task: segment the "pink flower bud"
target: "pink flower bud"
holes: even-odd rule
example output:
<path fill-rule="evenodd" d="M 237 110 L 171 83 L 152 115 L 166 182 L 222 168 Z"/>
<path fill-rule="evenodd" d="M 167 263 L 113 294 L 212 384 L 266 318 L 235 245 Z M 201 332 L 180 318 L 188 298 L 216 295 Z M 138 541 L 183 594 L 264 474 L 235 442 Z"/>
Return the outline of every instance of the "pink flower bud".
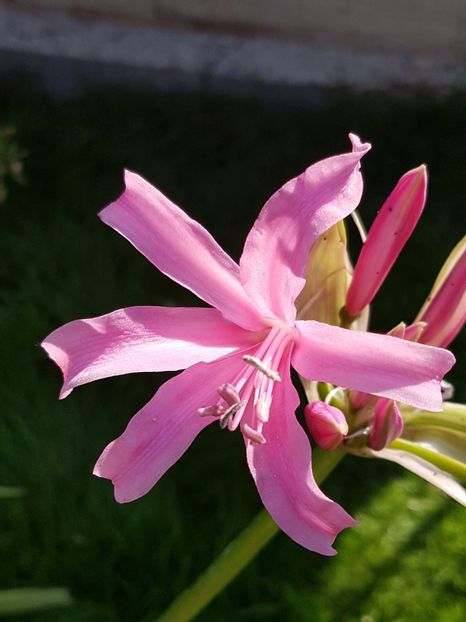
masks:
<path fill-rule="evenodd" d="M 403 175 L 392 192 L 386 200 L 370 228 L 367 239 L 362 249 L 355 267 L 346 302 L 346 310 L 350 317 L 356 317 L 373 299 L 415 227 L 422 212 L 426 200 L 427 177 L 426 167 L 422 165 Z"/>
<path fill-rule="evenodd" d="M 425 322 L 417 321 L 412 324 L 406 327 L 404 338 L 409 341 L 416 342 L 423 342 L 422 336 L 425 330 L 426 326 Z"/>
<path fill-rule="evenodd" d="M 446 348 L 456 336 L 461 329 L 466 320 L 466 235 L 452 252 L 441 270 L 432 290 L 418 316 L 416 320 L 425 322 L 427 326 L 420 338 L 421 343 Z"/>
<path fill-rule="evenodd" d="M 307 405 L 304 412 L 306 423 L 311 434 L 318 445 L 323 448 L 329 450 L 335 449 L 341 442 L 348 432 L 348 426 L 344 413 L 337 408 L 320 401 L 316 401 Z"/>
<path fill-rule="evenodd" d="M 396 402 L 386 399 L 379 399 L 376 404 L 375 409 L 374 418 L 369 436 L 368 443 L 371 448 L 378 451 L 383 449 L 402 434 L 404 425 L 402 417 Z"/>
<path fill-rule="evenodd" d="M 406 329 L 407 329 L 406 325 L 404 322 L 400 322 L 400 323 L 388 332 L 387 335 L 403 339 L 405 338 Z"/>
<path fill-rule="evenodd" d="M 364 392 L 353 390 L 349 390 L 349 397 L 351 406 L 354 411 L 358 411 L 368 404 L 372 398 L 371 395 Z"/>

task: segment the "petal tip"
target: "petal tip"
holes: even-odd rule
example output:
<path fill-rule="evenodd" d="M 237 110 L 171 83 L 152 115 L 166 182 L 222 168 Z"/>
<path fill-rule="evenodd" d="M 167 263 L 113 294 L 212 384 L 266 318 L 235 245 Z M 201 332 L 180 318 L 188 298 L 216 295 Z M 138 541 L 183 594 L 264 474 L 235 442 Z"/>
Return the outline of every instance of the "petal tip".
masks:
<path fill-rule="evenodd" d="M 114 487 L 114 498 L 117 503 L 122 504 L 128 503 L 136 499 L 141 495 L 132 497 L 126 493 L 122 486 L 118 486 L 118 481 L 111 478 L 110 475 L 105 473 L 104 465 L 106 453 L 108 448 L 114 443 L 110 443 L 96 463 L 92 472 L 94 476 L 105 479 L 110 479 Z"/>
<path fill-rule="evenodd" d="M 139 178 L 140 176 L 132 170 L 125 168 L 123 172 L 123 175 L 125 183 L 135 178 Z"/>
<path fill-rule="evenodd" d="M 124 504 L 129 503 L 135 500 L 141 496 L 141 495 L 133 497 L 130 496 L 126 494 L 121 490 L 120 490 L 116 484 L 114 484 L 114 498 L 116 502 L 120 504 Z"/>
<path fill-rule="evenodd" d="M 369 151 L 372 147 L 371 143 L 365 142 L 364 144 L 356 133 L 349 133 L 349 138 L 353 148 L 353 152 L 362 153 L 363 155 Z"/>
<path fill-rule="evenodd" d="M 424 175 L 427 175 L 428 169 L 427 164 L 425 163 L 420 164 L 415 170 Z"/>
<path fill-rule="evenodd" d="M 72 393 L 73 389 L 74 388 L 67 385 L 65 383 L 59 393 L 59 400 L 62 400 L 69 396 Z"/>
<path fill-rule="evenodd" d="M 63 379 L 63 384 L 59 394 L 59 399 L 61 400 L 67 397 L 72 391 L 74 387 L 69 383 L 69 379 L 67 379 L 68 369 L 68 358 L 65 352 L 51 341 L 50 338 L 54 333 L 52 333 L 40 343 L 40 347 L 44 350 L 50 360 L 54 362 L 56 366 L 60 369 Z"/>
<path fill-rule="evenodd" d="M 114 207 L 118 206 L 123 199 L 126 193 L 139 181 L 143 181 L 139 175 L 132 171 L 128 169 L 124 169 L 123 174 L 124 189 L 123 190 L 114 201 L 111 202 L 98 212 L 97 215 L 105 224 L 110 224 L 107 217 Z"/>

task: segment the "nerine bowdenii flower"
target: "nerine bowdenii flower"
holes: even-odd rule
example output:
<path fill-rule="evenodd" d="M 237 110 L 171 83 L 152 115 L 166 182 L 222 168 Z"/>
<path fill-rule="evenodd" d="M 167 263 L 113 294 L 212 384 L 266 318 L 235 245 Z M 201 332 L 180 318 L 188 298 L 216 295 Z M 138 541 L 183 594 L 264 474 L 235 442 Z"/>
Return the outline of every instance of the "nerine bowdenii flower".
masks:
<path fill-rule="evenodd" d="M 360 160 L 370 147 L 351 134 L 353 151 L 318 162 L 280 188 L 266 203 L 247 237 L 239 266 L 218 246 L 209 233 L 155 188 L 134 173 L 125 172 L 125 192 L 99 214 L 102 220 L 129 240 L 157 268 L 212 306 L 199 308 L 131 307 L 95 318 L 70 322 L 47 336 L 42 345 L 64 374 L 63 398 L 77 386 L 101 378 L 134 372 L 186 370 L 167 381 L 133 418 L 122 435 L 107 446 L 95 466 L 95 474 L 113 481 L 117 501 L 129 502 L 145 494 L 180 457 L 203 428 L 217 421 L 223 429 L 243 434 L 248 465 L 264 505 L 281 528 L 299 544 L 323 554 L 334 554 L 332 543 L 339 530 L 356 524 L 352 518 L 318 489 L 312 474 L 310 441 L 294 415 L 300 400 L 290 378 L 290 366 L 303 376 L 435 411 L 442 407 L 440 381 L 455 360 L 448 351 L 387 336 L 349 330 L 316 321 L 298 320 L 295 302 L 305 283 L 304 274 L 310 250 L 321 235 L 356 209 L 362 193 Z"/>

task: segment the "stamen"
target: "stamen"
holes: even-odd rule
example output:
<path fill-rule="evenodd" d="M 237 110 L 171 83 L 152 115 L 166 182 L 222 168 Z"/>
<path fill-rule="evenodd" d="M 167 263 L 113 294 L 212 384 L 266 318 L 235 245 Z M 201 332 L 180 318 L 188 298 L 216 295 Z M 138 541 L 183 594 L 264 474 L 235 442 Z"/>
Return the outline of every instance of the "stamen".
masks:
<path fill-rule="evenodd" d="M 220 405 L 213 405 L 209 406 L 200 408 L 197 410 L 197 414 L 202 417 L 209 416 L 218 417 L 224 414 L 225 413 L 225 409 Z"/>
<path fill-rule="evenodd" d="M 257 417 L 260 421 L 264 423 L 268 421 L 269 418 L 270 400 L 267 394 L 261 393 L 255 406 L 255 413 Z"/>
<path fill-rule="evenodd" d="M 225 429 L 230 421 L 233 417 L 244 405 L 244 401 L 240 401 L 233 404 L 224 412 L 219 421 L 221 429 Z"/>
<path fill-rule="evenodd" d="M 240 396 L 236 388 L 231 384 L 227 383 L 219 386 L 217 390 L 218 394 L 231 406 L 236 403 L 240 402 Z"/>
<path fill-rule="evenodd" d="M 259 359 L 253 356 L 248 355 L 244 355 L 243 358 L 247 363 L 255 367 L 266 376 L 273 381 L 278 382 L 282 380 L 278 372 L 274 371 L 269 368 Z"/>
<path fill-rule="evenodd" d="M 241 429 L 244 435 L 245 436 L 252 441 L 261 444 L 265 444 L 266 440 L 262 433 L 252 428 L 246 423 L 242 425 Z"/>

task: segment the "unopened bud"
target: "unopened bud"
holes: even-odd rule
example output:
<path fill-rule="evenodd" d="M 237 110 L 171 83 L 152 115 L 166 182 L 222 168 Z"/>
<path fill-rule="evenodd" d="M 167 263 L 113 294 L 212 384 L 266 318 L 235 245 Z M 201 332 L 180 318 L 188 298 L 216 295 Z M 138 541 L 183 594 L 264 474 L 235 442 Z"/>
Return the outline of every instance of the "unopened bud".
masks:
<path fill-rule="evenodd" d="M 404 425 L 402 417 L 396 402 L 384 398 L 378 400 L 375 406 L 374 418 L 369 436 L 368 443 L 371 448 L 378 451 L 384 448 L 401 435 Z"/>
<path fill-rule="evenodd" d="M 466 320 L 466 235 L 454 249 L 441 270 L 427 299 L 417 318 L 418 321 L 426 322 L 426 327 L 420 338 L 420 343 L 441 347 L 447 347 L 456 336 L 461 329 Z"/>
<path fill-rule="evenodd" d="M 426 323 L 421 321 L 417 321 L 412 324 L 406 327 L 404 339 L 409 341 L 416 342 L 423 341 L 422 336 L 424 332 L 426 327 Z"/>
<path fill-rule="evenodd" d="M 365 307 L 371 303 L 415 227 L 423 210 L 426 198 L 427 178 L 426 166 L 423 165 L 404 174 L 381 208 L 369 231 L 367 239 L 362 249 L 355 267 L 346 302 L 346 310 L 349 315 L 354 317 L 360 314 Z"/>
<path fill-rule="evenodd" d="M 406 338 L 405 337 L 406 329 L 407 328 L 405 323 L 404 322 L 400 322 L 399 324 L 392 329 L 386 334 L 389 336 L 396 337 L 402 339 Z"/>
<path fill-rule="evenodd" d="M 369 403 L 373 397 L 369 394 L 361 391 L 351 390 L 349 392 L 349 398 L 351 406 L 354 411 L 358 411 L 365 407 Z"/>
<path fill-rule="evenodd" d="M 316 401 L 306 406 L 304 413 L 307 426 L 315 442 L 321 447 L 328 450 L 334 450 L 348 433 L 348 425 L 345 416 L 342 411 L 335 407 L 320 401 Z"/>

